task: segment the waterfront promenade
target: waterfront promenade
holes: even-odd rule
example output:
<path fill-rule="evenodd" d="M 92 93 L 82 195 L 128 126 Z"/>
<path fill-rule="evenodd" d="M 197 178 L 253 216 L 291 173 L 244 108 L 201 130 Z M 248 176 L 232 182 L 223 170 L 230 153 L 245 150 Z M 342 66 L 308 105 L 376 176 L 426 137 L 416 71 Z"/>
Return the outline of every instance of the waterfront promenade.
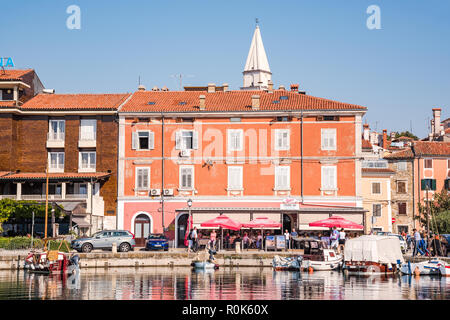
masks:
<path fill-rule="evenodd" d="M 114 253 L 110 251 L 95 250 L 90 253 L 80 253 L 73 251 L 71 252 L 80 255 L 80 264 L 81 268 L 101 268 L 124 267 L 189 267 L 193 259 L 205 259 L 208 255 L 202 250 L 197 253 L 189 253 L 184 249 L 171 249 L 167 252 L 161 251 L 144 251 L 143 248 L 136 248 L 136 250 L 125 253 Z M 219 251 L 215 256 L 217 263 L 222 266 L 231 267 L 272 267 L 272 260 L 275 255 L 284 256 L 294 256 L 302 254 L 304 250 L 294 250 L 284 251 L 270 251 L 246 250 L 241 252 L 229 251 Z M 23 266 L 23 262 L 29 250 L 0 250 L 0 270 L 7 270 L 16 269 Z M 407 262 L 409 260 L 422 261 L 427 260 L 429 257 L 412 257 L 409 253 L 403 256 Z M 450 263 L 450 258 L 446 257 L 441 259 Z"/>

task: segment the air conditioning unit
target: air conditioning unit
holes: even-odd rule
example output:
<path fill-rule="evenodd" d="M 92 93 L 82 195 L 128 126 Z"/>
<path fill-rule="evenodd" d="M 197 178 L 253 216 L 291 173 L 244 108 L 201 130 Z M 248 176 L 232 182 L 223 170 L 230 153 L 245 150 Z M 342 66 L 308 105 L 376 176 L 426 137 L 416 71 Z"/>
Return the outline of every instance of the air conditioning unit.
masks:
<path fill-rule="evenodd" d="M 181 150 L 180 155 L 182 157 L 190 157 L 191 153 L 191 150 Z"/>
<path fill-rule="evenodd" d="M 161 190 L 159 189 L 151 189 L 150 194 L 152 196 L 159 196 L 161 194 Z"/>
<path fill-rule="evenodd" d="M 164 189 L 164 195 L 167 196 L 173 196 L 173 193 L 174 195 L 173 189 Z"/>

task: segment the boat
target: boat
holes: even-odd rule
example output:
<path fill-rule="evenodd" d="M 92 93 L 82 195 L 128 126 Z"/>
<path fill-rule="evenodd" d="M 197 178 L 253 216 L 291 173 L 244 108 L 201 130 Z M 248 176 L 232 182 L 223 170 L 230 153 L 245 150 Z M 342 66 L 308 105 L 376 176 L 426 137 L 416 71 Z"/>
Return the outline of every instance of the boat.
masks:
<path fill-rule="evenodd" d="M 343 259 L 343 255 L 337 253 L 334 249 L 330 249 L 325 241 L 312 238 L 304 238 L 297 240 L 297 247 L 304 250 L 303 251 L 301 267 L 303 269 L 309 269 L 310 267 L 315 271 L 320 271 L 335 270 L 341 267 Z"/>
<path fill-rule="evenodd" d="M 439 259 L 431 259 L 427 261 L 417 262 L 411 262 L 409 261 L 402 264 L 400 269 L 401 273 L 408 275 L 412 275 L 417 273 L 417 272 L 421 275 L 439 275 L 441 274 L 445 276 L 450 276 L 450 266 L 446 262 Z"/>
<path fill-rule="evenodd" d="M 219 267 L 219 265 L 215 263 L 208 260 L 206 261 L 193 261 L 192 263 L 194 268 L 197 269 L 218 269 Z"/>
<path fill-rule="evenodd" d="M 365 235 L 355 238 L 346 240 L 344 251 L 344 257 L 343 270 L 349 274 L 383 274 L 396 273 L 399 269 L 401 264 L 405 262 L 401 251 L 399 239 L 395 237 L 372 235 Z"/>
<path fill-rule="evenodd" d="M 275 271 L 300 271 L 301 264 L 302 262 L 302 258 L 301 256 L 291 257 L 281 257 L 277 255 L 275 255 L 272 262 L 272 265 Z"/>
<path fill-rule="evenodd" d="M 71 274 L 75 272 L 79 269 L 79 256 L 75 254 L 75 255 L 70 256 L 67 253 L 56 250 L 50 250 L 41 252 L 31 251 L 25 259 L 24 264 L 24 269 L 30 273 L 34 273 L 51 274 L 58 273 Z"/>

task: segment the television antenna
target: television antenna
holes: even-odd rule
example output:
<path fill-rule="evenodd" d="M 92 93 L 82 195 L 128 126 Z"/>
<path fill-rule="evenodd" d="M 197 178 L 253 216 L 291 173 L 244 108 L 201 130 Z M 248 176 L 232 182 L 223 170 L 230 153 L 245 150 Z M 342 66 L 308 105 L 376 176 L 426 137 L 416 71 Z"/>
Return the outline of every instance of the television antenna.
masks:
<path fill-rule="evenodd" d="M 189 77 L 191 78 L 196 76 L 194 75 L 185 75 L 180 73 L 180 74 L 171 75 L 170 77 L 174 78 L 175 81 L 179 80 L 179 88 L 181 92 L 183 90 L 183 86 L 182 83 L 184 77 Z"/>

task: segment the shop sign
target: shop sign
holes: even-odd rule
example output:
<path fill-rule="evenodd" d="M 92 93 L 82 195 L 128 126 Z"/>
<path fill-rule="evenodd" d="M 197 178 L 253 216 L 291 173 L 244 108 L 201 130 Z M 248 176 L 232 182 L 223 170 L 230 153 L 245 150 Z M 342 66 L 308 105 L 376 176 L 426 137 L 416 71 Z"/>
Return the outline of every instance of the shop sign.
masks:
<path fill-rule="evenodd" d="M 283 200 L 283 201 L 280 205 L 280 209 L 283 210 L 299 210 L 299 202 L 295 199 L 291 198 L 287 198 Z"/>
<path fill-rule="evenodd" d="M 6 67 L 14 68 L 14 64 L 12 58 L 10 57 L 0 57 L 0 67 L 1 67 L 8 68 Z"/>

